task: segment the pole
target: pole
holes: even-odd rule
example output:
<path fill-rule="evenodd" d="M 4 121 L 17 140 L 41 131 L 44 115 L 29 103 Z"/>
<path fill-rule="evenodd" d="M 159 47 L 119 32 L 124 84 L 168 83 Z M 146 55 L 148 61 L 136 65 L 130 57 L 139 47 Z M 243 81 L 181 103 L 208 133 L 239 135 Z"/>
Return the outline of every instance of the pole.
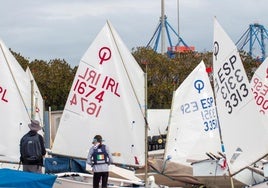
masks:
<path fill-rule="evenodd" d="M 147 109 L 148 111 L 147 106 L 147 61 L 145 67 L 146 65 L 145 80 L 145 188 L 147 188 L 148 184 L 147 180 L 148 178 L 148 128 L 147 113 Z"/>
<path fill-rule="evenodd" d="M 35 111 L 34 96 L 34 83 L 32 79 L 30 80 L 31 88 L 31 110 L 30 108 L 31 112 L 31 118 L 34 119 L 35 117 Z"/>
<path fill-rule="evenodd" d="M 230 179 L 231 188 L 234 188 L 233 178 L 232 177 L 229 166 L 225 153 L 225 149 L 222 135 L 220 123 L 218 114 L 217 109 L 218 108 L 215 108 L 216 110 L 217 119 L 219 132 L 221 145 L 221 149 L 226 161 L 227 166 L 228 170 L 228 172 Z M 215 96 L 214 97 L 215 99 Z"/>
<path fill-rule="evenodd" d="M 178 29 L 177 27 L 178 31 L 178 44 L 176 45 L 180 46 L 180 20 L 179 16 L 180 18 L 179 13 L 180 13 L 179 8 L 179 0 L 177 0 L 177 13 L 178 25 Z M 178 58 L 180 55 L 180 53 L 178 49 Z"/>
<path fill-rule="evenodd" d="M 164 15 L 165 17 L 164 12 L 164 0 L 161 0 L 161 54 L 163 55 L 165 51 L 164 49 L 165 47 L 165 20 Z"/>
<path fill-rule="evenodd" d="M 48 143 L 50 150 L 52 146 L 52 143 L 54 142 L 55 136 L 54 138 L 50 137 L 52 136 L 52 119 L 51 121 L 52 115 L 51 110 L 51 106 L 49 106 L 48 115 L 48 120 L 49 134 L 49 145 Z"/>
<path fill-rule="evenodd" d="M 180 42 L 180 27 L 179 14 L 179 0 L 177 0 L 177 13 L 178 25 L 178 29 L 177 27 L 178 31 L 178 46 Z"/>

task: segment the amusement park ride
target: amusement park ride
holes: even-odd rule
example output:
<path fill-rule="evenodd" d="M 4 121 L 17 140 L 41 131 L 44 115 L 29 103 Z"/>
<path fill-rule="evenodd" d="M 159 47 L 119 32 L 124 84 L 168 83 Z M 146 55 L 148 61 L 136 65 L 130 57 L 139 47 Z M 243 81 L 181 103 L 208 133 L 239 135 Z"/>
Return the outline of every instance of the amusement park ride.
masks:
<path fill-rule="evenodd" d="M 196 47 L 192 46 L 188 46 L 185 42 L 180 36 L 179 31 L 179 0 L 177 0 L 178 14 L 178 34 L 167 21 L 167 17 L 164 12 L 164 0 L 161 0 L 161 16 L 157 27 L 153 35 L 147 45 L 147 47 L 151 46 L 153 50 L 157 52 L 158 50 L 159 41 L 161 38 L 161 54 L 167 53 L 169 57 L 173 57 L 174 54 L 179 52 L 194 51 Z M 178 41 L 176 45 L 173 45 L 171 35 L 171 33 L 175 34 L 177 41 Z M 166 47 L 165 41 L 166 37 L 167 37 L 169 44 L 167 48 Z"/>
<path fill-rule="evenodd" d="M 160 50 L 158 49 L 160 38 L 161 40 L 161 54 L 167 53 L 168 57 L 174 57 L 174 54 L 192 51 L 196 51 L 194 46 L 188 46 L 184 40 L 181 37 L 179 33 L 179 0 L 177 0 L 178 22 L 178 31 L 176 32 L 172 27 L 167 20 L 167 17 L 164 12 L 164 0 L 161 0 L 161 16 L 159 22 L 155 31 L 153 35 L 146 46 L 147 47 L 151 46 L 153 50 L 157 52 Z M 248 47 L 248 54 L 252 57 L 262 62 L 263 62 L 267 55 L 266 52 L 266 45 L 268 37 L 268 32 L 263 25 L 256 23 L 250 24 L 248 29 L 244 33 L 236 43 L 237 48 L 241 51 L 247 51 L 245 48 Z M 176 46 L 172 41 L 171 33 L 176 35 L 177 41 Z M 168 40 L 169 46 L 165 44 L 166 37 Z"/>

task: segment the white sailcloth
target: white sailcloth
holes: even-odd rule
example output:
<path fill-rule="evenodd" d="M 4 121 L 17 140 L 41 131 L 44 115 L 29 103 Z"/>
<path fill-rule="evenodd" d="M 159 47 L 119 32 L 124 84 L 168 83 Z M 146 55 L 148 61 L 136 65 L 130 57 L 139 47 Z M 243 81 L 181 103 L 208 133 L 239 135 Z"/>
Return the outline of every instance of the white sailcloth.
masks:
<path fill-rule="evenodd" d="M 53 153 L 75 157 L 86 158 L 93 138 L 96 134 L 100 134 L 103 138 L 114 156 L 114 162 L 117 163 L 138 166 L 143 166 L 145 163 L 145 123 L 144 118 L 145 92 L 145 78 L 143 72 L 111 24 L 107 22 L 84 55 L 81 60 L 69 94 L 52 149 Z"/>
<path fill-rule="evenodd" d="M 216 153 L 221 150 L 220 140 L 217 116 L 212 88 L 209 79 L 204 62 L 202 60 L 200 63 L 183 82 L 175 92 L 172 103 L 170 122 L 168 129 L 167 139 L 165 151 L 165 159 L 170 158 L 171 161 L 190 166 L 190 162 L 208 159 L 206 152 Z"/>
<path fill-rule="evenodd" d="M 28 83 L 27 78 L 25 72 L 16 60 L 2 41 L 0 41 L 0 73 L 1 77 L 0 82 L 0 108 L 1 120 L 0 143 L 0 161 L 15 162 L 19 162 L 20 153 L 19 150 L 19 143 L 22 136 L 28 131 L 29 131 L 28 124 L 30 122 L 30 118 L 27 112 L 26 108 L 26 104 L 22 97 L 23 93 L 27 92 Z"/>
<path fill-rule="evenodd" d="M 170 111 L 170 109 L 148 109 L 147 112 L 147 118 L 149 126 L 148 135 L 149 136 L 161 135 L 165 135 L 167 132 L 168 123 Z"/>
<path fill-rule="evenodd" d="M 255 72 L 251 80 L 251 90 L 252 88 L 254 98 L 258 107 L 260 113 L 264 115 L 262 116 L 264 120 L 263 123 L 267 123 L 268 113 L 268 58 L 266 58 L 264 62 L 261 63 L 261 64 Z"/>
<path fill-rule="evenodd" d="M 221 126 L 222 136 L 226 151 L 226 156 L 231 174 L 234 174 L 257 160 L 268 153 L 267 141 L 268 143 L 267 128 L 261 123 L 260 112 L 259 114 L 251 91 L 249 82 L 246 74 L 239 54 L 235 45 L 219 24 L 215 17 L 214 22 L 214 48 L 213 61 L 214 83 L 214 87 L 219 118 Z"/>
<path fill-rule="evenodd" d="M 31 109 L 32 113 L 32 118 L 39 121 L 42 127 L 43 125 L 43 121 L 44 107 L 43 98 L 35 80 L 31 72 L 29 67 L 27 67 L 26 72 L 27 76 L 28 74 L 29 82 L 31 83 L 30 94 L 31 98 L 31 102 L 28 104 L 31 105 L 27 108 Z"/>

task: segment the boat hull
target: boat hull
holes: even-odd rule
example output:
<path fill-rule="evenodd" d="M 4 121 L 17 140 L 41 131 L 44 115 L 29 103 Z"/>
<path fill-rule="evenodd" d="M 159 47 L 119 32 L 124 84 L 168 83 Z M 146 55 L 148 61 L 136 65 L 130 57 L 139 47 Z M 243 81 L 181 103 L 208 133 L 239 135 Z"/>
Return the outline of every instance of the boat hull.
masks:
<path fill-rule="evenodd" d="M 77 173 L 67 172 L 69 173 L 60 173 L 56 175 L 58 176 L 53 186 L 53 188 L 74 188 L 72 187 L 81 188 L 88 188 L 92 187 L 93 188 L 93 183 L 92 185 L 93 179 L 93 174 Z M 143 183 L 134 181 L 117 178 L 112 178 L 111 176 L 108 180 L 108 187 L 112 188 L 113 187 L 144 187 Z"/>
<path fill-rule="evenodd" d="M 268 188 L 268 181 L 266 181 L 252 186 L 249 186 L 249 188 Z"/>

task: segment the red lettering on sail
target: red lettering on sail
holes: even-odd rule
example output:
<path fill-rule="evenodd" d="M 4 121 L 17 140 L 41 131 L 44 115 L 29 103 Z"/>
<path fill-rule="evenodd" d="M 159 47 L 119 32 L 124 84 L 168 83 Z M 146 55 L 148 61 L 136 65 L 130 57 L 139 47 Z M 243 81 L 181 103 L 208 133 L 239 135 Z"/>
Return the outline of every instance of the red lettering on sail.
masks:
<path fill-rule="evenodd" d="M 253 93 L 256 104 L 261 108 L 260 111 L 264 115 L 268 108 L 268 94 L 267 96 L 268 90 L 268 85 L 267 85 L 260 80 L 259 78 L 255 77 L 252 81 L 252 88 L 251 88 Z"/>
<path fill-rule="evenodd" d="M 1 101 L 3 101 L 7 103 L 8 101 L 6 97 L 6 95 L 7 89 L 5 89 L 0 86 L 0 93 Z"/>
<path fill-rule="evenodd" d="M 91 70 L 88 69 L 90 68 L 87 68 L 84 73 L 83 75 L 78 75 L 78 77 L 86 81 L 87 82 L 91 83 L 89 84 L 97 85 L 99 80 L 101 76 L 101 74 L 96 72 L 97 71 Z"/>
<path fill-rule="evenodd" d="M 89 115 L 93 116 L 98 117 L 101 113 L 102 106 L 105 100 L 105 97 L 109 92 L 117 97 L 120 97 L 119 88 L 119 82 L 118 82 L 113 78 L 107 75 L 105 75 L 89 67 L 86 67 L 83 72 L 80 72 L 74 81 L 74 83 L 71 89 L 72 93 L 69 100 L 69 104 L 72 106 L 77 106 L 78 108 L 77 110 L 87 113 Z"/>
<path fill-rule="evenodd" d="M 105 81 L 102 86 L 102 88 L 106 89 L 104 90 L 109 90 L 110 92 L 115 94 L 116 96 L 120 97 L 120 93 L 119 95 L 118 90 L 119 83 L 118 82 L 114 82 L 116 81 L 112 78 L 110 78 L 106 77 L 105 80 Z"/>

